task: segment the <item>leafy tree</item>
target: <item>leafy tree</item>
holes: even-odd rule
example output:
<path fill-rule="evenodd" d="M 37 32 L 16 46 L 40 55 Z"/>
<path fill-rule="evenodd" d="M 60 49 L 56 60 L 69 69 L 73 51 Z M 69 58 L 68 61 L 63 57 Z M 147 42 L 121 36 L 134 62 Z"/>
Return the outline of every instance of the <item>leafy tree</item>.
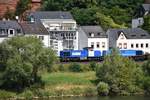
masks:
<path fill-rule="evenodd" d="M 19 1 L 16 8 L 16 15 L 19 16 L 23 14 L 26 10 L 30 9 L 30 5 L 29 5 L 31 2 L 31 0 L 19 0 Z"/>
<path fill-rule="evenodd" d="M 96 13 L 97 20 L 99 25 L 101 25 L 104 29 L 105 30 L 109 29 L 110 28 L 123 28 L 126 26 L 122 25 L 116 24 L 113 19 L 109 16 L 105 16 L 105 15 L 100 13 Z"/>
<path fill-rule="evenodd" d="M 73 16 L 78 23 L 78 24 L 83 25 L 96 25 L 97 24 L 96 21 L 96 16 L 95 15 L 98 10 L 98 8 L 94 7 L 96 8 L 89 8 L 85 9 L 73 8 L 71 12 L 72 12 Z"/>
<path fill-rule="evenodd" d="M 4 16 L 6 19 L 11 19 L 11 20 L 15 18 L 15 12 L 11 11 L 9 7 L 8 7 L 6 12 Z"/>
<path fill-rule="evenodd" d="M 134 93 L 138 92 L 141 88 L 139 83 L 141 83 L 143 76 L 142 70 L 140 68 L 135 62 L 130 59 L 122 57 L 115 51 L 114 51 L 109 55 L 107 56 L 101 66 L 98 67 L 96 71 L 96 76 L 98 77 L 99 81 L 104 82 L 108 84 L 110 88 L 110 94 L 123 94 Z"/>
<path fill-rule="evenodd" d="M 143 64 L 143 71 L 145 76 L 143 80 L 145 81 L 143 83 L 144 89 L 146 92 L 146 94 L 150 94 L 150 86 L 149 88 L 150 84 L 150 60 L 149 58 L 147 62 Z"/>
<path fill-rule="evenodd" d="M 113 26 L 118 27 L 118 25 L 122 26 L 123 25 L 127 27 L 129 27 L 134 13 L 135 9 L 145 1 L 143 0 L 43 0 L 43 4 L 42 6 L 43 10 L 48 10 L 52 11 L 60 10 L 67 11 L 71 11 L 74 17 L 78 24 L 83 25 L 85 25 L 90 24 L 88 25 L 96 24 L 100 24 L 99 21 L 103 19 L 97 20 L 96 17 L 97 19 L 96 15 L 95 17 L 96 13 L 99 13 L 106 16 L 104 17 L 109 19 L 110 20 L 105 22 L 106 24 L 106 26 L 104 25 L 103 27 L 111 27 Z M 109 21 L 115 23 L 115 25 L 111 25 Z M 112 26 L 109 26 L 110 25 Z"/>
<path fill-rule="evenodd" d="M 0 86 L 5 88 L 8 89 L 17 89 L 18 91 L 23 89 L 26 87 L 38 82 L 41 82 L 40 76 L 38 74 L 39 69 L 42 67 L 46 68 L 50 68 L 53 64 L 56 58 L 56 57 L 53 51 L 49 48 L 43 48 L 43 44 L 42 43 L 39 39 L 32 37 L 14 37 L 5 41 L 0 44 L 0 57 L 2 57 L 0 60 L 0 62 L 2 65 L 0 78 Z"/>
<path fill-rule="evenodd" d="M 144 18 L 144 23 L 142 27 L 142 28 L 146 30 L 150 33 L 150 15 L 146 16 Z"/>

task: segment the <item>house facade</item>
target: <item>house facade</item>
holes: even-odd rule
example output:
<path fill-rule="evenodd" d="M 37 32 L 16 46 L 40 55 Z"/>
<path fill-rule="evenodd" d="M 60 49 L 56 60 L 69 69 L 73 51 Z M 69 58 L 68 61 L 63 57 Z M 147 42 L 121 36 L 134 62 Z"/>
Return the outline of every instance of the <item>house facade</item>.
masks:
<path fill-rule="evenodd" d="M 48 12 L 44 11 L 44 12 L 42 11 L 38 11 L 40 12 L 33 12 L 29 15 L 31 22 L 41 22 L 47 30 L 49 33 L 49 44 L 45 44 L 52 48 L 58 53 L 60 52 L 58 51 L 64 50 L 68 50 L 72 49 L 74 50 L 78 50 L 78 34 L 76 22 L 73 18 L 71 14 L 69 12 L 53 11 Z"/>
<path fill-rule="evenodd" d="M 145 53 L 150 53 L 150 35 L 145 31 L 139 28 L 133 28 L 131 29 L 111 29 L 107 31 L 109 39 L 109 48 L 115 48 L 132 50 L 141 50 Z"/>
<path fill-rule="evenodd" d="M 0 21 L 0 43 L 4 40 L 14 36 L 21 35 L 23 35 L 23 32 L 21 27 L 18 22 L 14 21 L 9 21 L 3 20 L 5 21 Z"/>
<path fill-rule="evenodd" d="M 49 43 L 50 45 L 49 40 L 49 33 L 45 28 L 42 23 L 38 22 L 23 22 L 19 24 L 21 25 L 24 35 L 27 36 L 33 36 L 38 38 L 43 42 L 43 46 L 45 47 L 49 47 Z"/>
<path fill-rule="evenodd" d="M 103 29 L 99 26 L 81 26 L 81 28 L 86 36 L 85 38 L 84 36 L 84 44 L 87 44 L 83 47 L 90 47 L 94 49 L 92 50 L 100 50 L 100 51 L 104 50 L 108 50 L 108 38 L 106 34 Z M 82 33 L 79 33 L 79 37 L 80 39 L 80 34 Z M 81 43 L 83 42 L 79 43 L 79 44 L 83 44 Z M 82 38 L 81 40 L 83 40 Z"/>

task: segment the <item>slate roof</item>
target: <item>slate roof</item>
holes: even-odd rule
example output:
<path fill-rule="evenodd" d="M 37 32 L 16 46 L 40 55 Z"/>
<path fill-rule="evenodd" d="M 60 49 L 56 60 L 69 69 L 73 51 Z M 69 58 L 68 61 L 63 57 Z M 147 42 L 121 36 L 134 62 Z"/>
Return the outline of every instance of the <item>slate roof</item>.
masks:
<path fill-rule="evenodd" d="M 16 29 L 21 29 L 21 27 L 17 21 L 0 21 L 0 29 L 7 29 L 11 28 Z"/>
<path fill-rule="evenodd" d="M 23 23 L 21 23 L 22 28 L 25 35 L 35 35 L 33 34 L 40 35 L 48 35 L 49 33 L 43 25 L 43 24 L 39 22 L 37 23 L 33 22 L 35 23 L 27 22 L 29 23 L 25 22 Z"/>
<path fill-rule="evenodd" d="M 106 38 L 107 36 L 103 29 L 101 28 L 103 27 L 97 26 L 81 26 L 82 29 L 86 34 L 88 38 Z M 94 37 L 91 37 L 91 34 L 94 34 Z"/>
<path fill-rule="evenodd" d="M 36 19 L 34 20 L 45 19 L 73 19 L 73 18 L 70 12 L 60 11 L 37 11 L 35 12 L 31 12 L 29 16 L 32 16 Z"/>
<path fill-rule="evenodd" d="M 123 32 L 127 39 L 150 39 L 150 35 L 144 30 L 140 28 L 130 28 L 128 29 L 109 29 L 107 32 L 109 40 L 109 45 L 110 47 L 114 47 L 116 43 L 116 41 L 118 38 L 121 32 Z"/>

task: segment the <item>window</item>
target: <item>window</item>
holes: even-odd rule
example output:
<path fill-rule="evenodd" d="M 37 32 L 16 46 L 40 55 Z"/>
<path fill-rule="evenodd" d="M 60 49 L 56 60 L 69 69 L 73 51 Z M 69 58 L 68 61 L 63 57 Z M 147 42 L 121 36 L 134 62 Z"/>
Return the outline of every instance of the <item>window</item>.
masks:
<path fill-rule="evenodd" d="M 91 37 L 94 37 L 94 33 L 93 34 L 92 32 Z"/>
<path fill-rule="evenodd" d="M 102 48 L 105 48 L 105 42 L 102 42 Z"/>
<path fill-rule="evenodd" d="M 146 44 L 146 48 L 150 47 L 149 46 L 147 42 Z"/>
<path fill-rule="evenodd" d="M 131 44 L 131 48 L 134 48 L 134 44 Z"/>
<path fill-rule="evenodd" d="M 143 48 L 143 44 L 141 44 L 141 48 Z"/>
<path fill-rule="evenodd" d="M 9 30 L 10 33 L 8 34 L 13 35 L 14 34 L 14 30 Z"/>
<path fill-rule="evenodd" d="M 122 49 L 122 43 L 119 43 L 119 49 Z"/>
<path fill-rule="evenodd" d="M 44 40 L 44 36 L 39 36 L 40 41 L 41 40 Z"/>
<path fill-rule="evenodd" d="M 124 43 L 124 49 L 127 49 L 127 43 Z"/>
<path fill-rule="evenodd" d="M 100 36 L 100 33 L 98 31 L 97 35 Z"/>
<path fill-rule="evenodd" d="M 124 39 L 124 34 L 122 33 L 121 35 L 121 39 Z"/>
<path fill-rule="evenodd" d="M 89 33 L 89 36 L 91 36 L 91 33 Z"/>
<path fill-rule="evenodd" d="M 140 45 L 136 44 L 136 48 L 140 47 L 138 46 Z"/>
<path fill-rule="evenodd" d="M 94 48 L 94 42 L 91 42 L 91 47 Z"/>
<path fill-rule="evenodd" d="M 101 47 L 100 46 L 100 43 L 98 41 L 97 43 L 97 48 Z"/>

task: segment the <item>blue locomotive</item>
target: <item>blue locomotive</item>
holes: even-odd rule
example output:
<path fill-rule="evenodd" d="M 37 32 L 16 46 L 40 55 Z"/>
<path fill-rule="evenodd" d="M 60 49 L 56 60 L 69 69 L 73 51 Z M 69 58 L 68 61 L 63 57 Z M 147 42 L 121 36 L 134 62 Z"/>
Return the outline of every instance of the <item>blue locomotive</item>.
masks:
<path fill-rule="evenodd" d="M 93 50 L 90 48 L 85 48 L 82 50 L 66 50 L 60 51 L 60 60 L 63 61 L 90 61 L 94 60 L 95 62 L 95 60 L 100 61 L 102 61 L 105 56 L 111 53 L 112 50 L 106 50 L 108 51 L 104 50 L 100 51 L 101 50 Z M 137 58 L 142 57 L 140 56 L 144 55 L 143 51 L 141 50 L 119 50 L 119 54 L 124 57 L 128 57 Z"/>

